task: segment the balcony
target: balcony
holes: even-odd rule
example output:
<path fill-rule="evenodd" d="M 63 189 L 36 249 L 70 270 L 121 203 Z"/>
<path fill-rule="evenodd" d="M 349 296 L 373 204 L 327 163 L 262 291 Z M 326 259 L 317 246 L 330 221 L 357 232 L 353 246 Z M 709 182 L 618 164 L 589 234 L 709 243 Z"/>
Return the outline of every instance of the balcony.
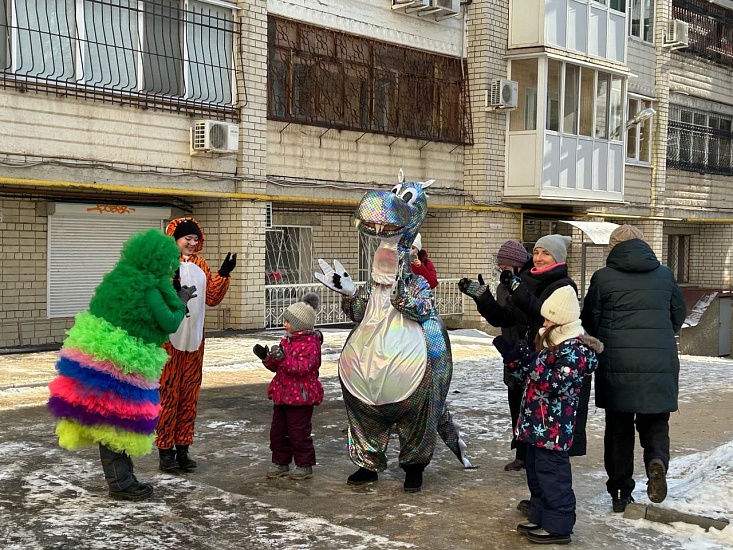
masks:
<path fill-rule="evenodd" d="M 509 49 L 542 47 L 555 48 L 621 64 L 626 63 L 627 25 L 625 0 L 510 0 L 509 15 Z"/>
<path fill-rule="evenodd" d="M 724 8 L 705 2 L 686 0 L 674 0 L 672 13 L 673 18 L 687 22 L 689 26 L 689 44 L 681 53 L 710 60 L 717 64 L 733 68 L 733 12 Z"/>
<path fill-rule="evenodd" d="M 507 137 L 504 200 L 523 203 L 577 201 L 600 203 L 617 203 L 623 201 L 623 180 L 625 153 L 623 139 L 623 108 L 626 91 L 626 77 L 623 73 L 601 70 L 589 65 L 580 65 L 547 55 L 509 60 L 511 78 L 518 82 L 518 108 L 510 113 Z"/>

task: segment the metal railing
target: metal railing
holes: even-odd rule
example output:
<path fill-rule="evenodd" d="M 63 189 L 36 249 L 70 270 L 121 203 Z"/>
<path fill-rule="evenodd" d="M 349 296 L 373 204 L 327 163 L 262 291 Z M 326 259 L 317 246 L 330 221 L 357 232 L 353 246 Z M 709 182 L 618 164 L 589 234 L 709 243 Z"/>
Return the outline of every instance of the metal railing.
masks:
<path fill-rule="evenodd" d="M 280 285 L 265 285 L 265 311 L 264 328 L 280 328 L 283 324 L 283 315 L 287 307 L 301 299 L 308 292 L 315 292 L 321 299 L 319 310 L 316 317 L 316 325 L 322 326 L 342 324 L 351 322 L 341 310 L 341 295 L 325 287 L 317 282 L 306 284 Z M 459 279 L 439 279 L 439 284 L 433 291 L 438 312 L 442 317 L 454 315 L 459 315 L 463 313 L 463 295 L 458 288 Z M 364 286 L 364 282 L 357 282 L 356 287 Z"/>
<path fill-rule="evenodd" d="M 184 10 L 182 0 L 146 0 L 142 2 L 124 0 L 57 0 L 40 3 L 35 0 L 12 0 L 13 9 L 9 9 L 11 0 L 0 0 L 0 87 L 45 93 L 182 113 L 209 118 L 237 119 L 238 113 L 234 106 L 235 83 L 234 42 L 238 29 L 232 9 L 202 2 L 193 2 Z"/>
<path fill-rule="evenodd" d="M 680 54 L 689 54 L 711 60 L 720 65 L 733 66 L 733 12 L 720 6 L 713 5 L 710 1 L 690 0 L 673 0 L 672 14 L 674 19 L 682 20 L 689 24 L 688 45 L 685 49 L 679 51 Z"/>

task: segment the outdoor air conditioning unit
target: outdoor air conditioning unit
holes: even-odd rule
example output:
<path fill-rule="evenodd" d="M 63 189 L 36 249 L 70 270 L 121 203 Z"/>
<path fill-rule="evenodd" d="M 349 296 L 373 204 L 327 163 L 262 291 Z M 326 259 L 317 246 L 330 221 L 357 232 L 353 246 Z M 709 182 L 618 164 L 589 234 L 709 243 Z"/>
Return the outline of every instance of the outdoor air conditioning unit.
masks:
<path fill-rule="evenodd" d="M 435 12 L 437 16 L 456 15 L 460 13 L 460 0 L 430 0 L 431 7 L 438 9 Z"/>
<path fill-rule="evenodd" d="M 487 108 L 498 109 L 516 109 L 518 102 L 518 82 L 507 79 L 494 79 L 492 83 L 489 95 Z"/>
<path fill-rule="evenodd" d="M 405 9 L 407 14 L 409 12 L 418 11 L 424 9 L 430 6 L 430 0 L 392 0 L 392 10 Z"/>
<path fill-rule="evenodd" d="M 689 25 L 687 22 L 680 20 L 675 19 L 668 21 L 664 46 L 673 49 L 678 49 L 687 47 L 689 44 Z"/>
<path fill-rule="evenodd" d="M 191 149 L 193 153 L 203 152 L 222 153 L 229 154 L 238 152 L 239 142 L 239 128 L 238 124 L 208 120 L 196 120 L 191 131 Z"/>

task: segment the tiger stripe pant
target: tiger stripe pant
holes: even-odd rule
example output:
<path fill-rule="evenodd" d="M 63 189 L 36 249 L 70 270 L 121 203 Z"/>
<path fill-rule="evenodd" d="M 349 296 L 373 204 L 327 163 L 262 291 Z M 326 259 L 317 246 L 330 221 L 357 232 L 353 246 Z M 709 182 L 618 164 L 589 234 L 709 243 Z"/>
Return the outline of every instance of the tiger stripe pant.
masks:
<path fill-rule="evenodd" d="M 163 370 L 160 383 L 161 411 L 157 428 L 156 446 L 160 449 L 169 449 L 177 445 L 191 445 L 194 437 L 194 425 L 197 412 L 197 404 L 202 382 L 202 373 L 204 350 L 204 340 L 198 349 L 192 353 L 175 349 L 170 343 L 163 344 L 170 356 Z"/>

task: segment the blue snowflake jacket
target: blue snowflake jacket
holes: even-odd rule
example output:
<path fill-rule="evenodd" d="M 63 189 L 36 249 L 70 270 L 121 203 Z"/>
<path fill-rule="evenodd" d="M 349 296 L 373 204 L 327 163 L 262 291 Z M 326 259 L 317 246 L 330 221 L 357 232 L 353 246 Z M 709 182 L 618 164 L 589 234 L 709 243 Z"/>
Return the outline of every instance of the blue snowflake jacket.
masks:
<path fill-rule="evenodd" d="M 593 337 L 585 336 L 567 339 L 553 348 L 546 348 L 538 353 L 526 354 L 508 363 L 507 366 L 511 374 L 525 383 L 525 389 L 515 432 L 518 439 L 530 445 L 551 450 L 568 451 L 572 445 L 580 394 L 584 376 L 592 373 L 597 367 L 596 350 L 603 345 Z"/>

